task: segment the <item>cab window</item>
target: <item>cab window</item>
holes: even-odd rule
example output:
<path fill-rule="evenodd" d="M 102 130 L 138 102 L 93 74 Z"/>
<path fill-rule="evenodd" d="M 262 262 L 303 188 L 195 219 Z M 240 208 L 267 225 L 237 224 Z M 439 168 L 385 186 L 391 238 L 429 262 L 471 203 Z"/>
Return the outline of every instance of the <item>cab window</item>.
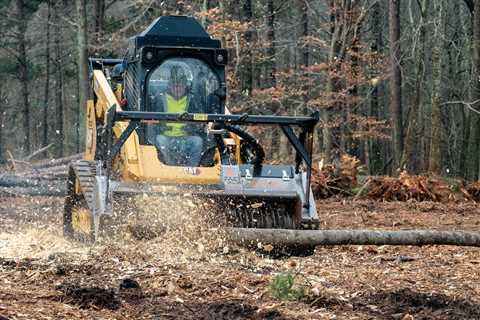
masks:
<path fill-rule="evenodd" d="M 192 58 L 177 58 L 166 59 L 162 64 L 155 68 L 149 75 L 147 83 L 147 102 L 146 107 L 147 111 L 162 112 L 168 112 L 165 101 L 169 97 L 177 100 L 183 97 L 188 97 L 190 103 L 188 112 L 203 113 L 220 113 L 219 98 L 214 94 L 219 87 L 219 82 L 217 76 L 206 63 L 198 59 Z"/>

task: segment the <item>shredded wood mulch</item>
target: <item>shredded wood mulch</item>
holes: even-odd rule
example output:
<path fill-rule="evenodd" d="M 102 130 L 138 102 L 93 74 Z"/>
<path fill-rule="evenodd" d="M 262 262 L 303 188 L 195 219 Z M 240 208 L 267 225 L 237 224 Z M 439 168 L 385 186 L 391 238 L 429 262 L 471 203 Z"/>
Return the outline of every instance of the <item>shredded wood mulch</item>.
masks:
<path fill-rule="evenodd" d="M 105 242 L 90 247 L 64 241 L 61 236 L 61 198 L 20 198 L 0 198 L 0 319 L 281 319 L 480 319 L 479 252 L 477 248 L 447 247 L 418 247 L 364 246 L 318 247 L 313 257 L 272 259 L 244 249 L 225 245 L 221 247 L 209 247 L 183 240 L 184 244 L 163 239 Z M 348 228 L 405 229 L 420 228 L 479 231 L 480 226 L 480 208 L 473 201 L 459 204 L 430 202 L 382 202 L 366 200 L 324 200 L 317 203 L 324 229 Z M 271 279 L 280 272 L 293 272 L 305 286 L 306 295 L 298 301 L 283 301 L 272 298 L 269 287 Z"/>

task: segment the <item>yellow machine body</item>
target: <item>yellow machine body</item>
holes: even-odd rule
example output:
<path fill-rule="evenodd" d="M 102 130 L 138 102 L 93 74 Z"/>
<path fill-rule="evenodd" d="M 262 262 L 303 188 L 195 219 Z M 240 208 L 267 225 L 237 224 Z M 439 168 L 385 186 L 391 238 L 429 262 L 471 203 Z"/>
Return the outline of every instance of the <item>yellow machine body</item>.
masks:
<path fill-rule="evenodd" d="M 133 132 L 123 146 L 113 165 L 116 175 L 126 182 L 145 182 L 165 184 L 182 184 L 201 185 L 218 184 L 220 181 L 220 163 L 216 160 L 216 165 L 212 167 L 202 167 L 195 170 L 193 175 L 192 170 L 186 167 L 165 165 L 159 161 L 155 147 L 150 145 L 140 145 L 137 133 Z M 94 160 L 97 147 L 96 132 L 96 124 L 99 119 L 103 124 L 106 120 L 108 108 L 114 106 L 118 111 L 122 111 L 119 100 L 106 78 L 105 74 L 100 70 L 93 70 L 93 87 L 97 100 L 95 105 L 93 100 L 89 100 L 87 105 L 85 155 L 85 160 Z M 127 124 L 122 122 L 117 122 L 113 128 L 114 137 L 118 139 L 127 126 Z M 237 150 L 240 150 L 241 137 L 231 134 L 231 139 L 225 139 L 225 145 L 230 145 L 235 144 Z M 240 161 L 240 156 L 239 151 L 236 151 L 236 158 Z"/>
<path fill-rule="evenodd" d="M 84 159 L 72 162 L 69 167 L 64 213 L 64 233 L 66 237 L 90 241 L 97 239 L 104 219 L 113 218 L 122 206 L 115 201 L 151 194 L 169 198 L 173 194 L 187 194 L 201 205 L 214 203 L 223 218 L 215 220 L 216 226 L 223 219 L 224 225 L 243 228 L 309 229 L 318 227 L 319 222 L 310 185 L 314 128 L 319 119 L 318 112 L 308 116 L 277 116 L 240 114 L 232 115 L 225 107 L 227 94 L 225 69 L 229 56 L 219 40 L 213 39 L 194 18 L 188 17 L 159 17 L 142 33 L 130 39 L 126 53 L 122 59 L 89 59 L 93 97 L 87 102 Z M 264 163 L 265 151 L 256 138 L 243 127 L 256 125 L 279 126 L 296 151 L 295 165 L 276 165 Z M 188 108 L 183 112 L 169 112 L 169 96 L 177 100 L 188 95 Z M 172 138 L 164 129 L 173 123 L 179 123 L 184 135 Z M 199 144 L 197 139 L 201 139 L 200 153 L 196 153 Z"/>

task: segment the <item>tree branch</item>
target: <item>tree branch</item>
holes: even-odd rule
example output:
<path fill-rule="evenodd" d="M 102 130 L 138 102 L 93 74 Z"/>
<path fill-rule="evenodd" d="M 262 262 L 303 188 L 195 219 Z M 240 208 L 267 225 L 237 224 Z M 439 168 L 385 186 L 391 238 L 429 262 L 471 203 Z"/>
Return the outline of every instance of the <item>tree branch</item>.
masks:
<path fill-rule="evenodd" d="M 440 104 L 440 106 L 452 104 L 461 104 L 465 106 L 471 111 L 475 113 L 480 115 L 480 111 L 475 109 L 473 106 L 474 105 L 480 102 L 480 99 L 472 102 L 458 101 L 450 101 Z"/>
<path fill-rule="evenodd" d="M 474 4 L 473 0 L 464 0 L 464 1 L 468 8 L 471 14 L 472 12 L 473 14 L 474 8 Z"/>

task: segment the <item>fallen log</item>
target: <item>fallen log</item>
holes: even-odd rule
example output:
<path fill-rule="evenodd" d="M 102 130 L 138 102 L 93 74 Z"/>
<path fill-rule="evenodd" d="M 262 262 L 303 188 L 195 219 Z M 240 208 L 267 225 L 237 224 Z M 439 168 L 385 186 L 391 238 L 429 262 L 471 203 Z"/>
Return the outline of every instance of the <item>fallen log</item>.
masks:
<path fill-rule="evenodd" d="M 67 176 L 68 172 L 68 166 L 54 166 L 56 167 L 51 167 L 39 169 L 35 169 L 28 171 L 24 171 L 13 174 L 8 174 L 0 175 L 0 178 L 7 175 L 26 178 L 28 177 L 32 177 L 53 176 L 57 175 L 62 176 Z"/>
<path fill-rule="evenodd" d="M 268 229 L 232 228 L 227 228 L 227 239 L 239 244 L 245 245 L 270 244 L 274 246 L 285 246 L 289 247 L 298 246 L 337 245 L 411 245 L 415 246 L 432 245 L 442 245 L 471 246 L 480 247 L 480 233 L 459 231 L 404 230 L 400 231 L 376 230 L 302 230 Z"/>
<path fill-rule="evenodd" d="M 80 160 L 83 156 L 83 154 L 79 153 L 81 154 L 77 154 L 70 156 L 62 158 L 46 160 L 36 163 L 32 166 L 35 169 L 39 169 L 44 168 L 57 166 L 61 165 L 65 165 L 72 161 L 76 160 Z"/>
<path fill-rule="evenodd" d="M 68 171 L 68 165 L 55 165 L 55 166 L 40 168 L 39 169 L 35 168 L 33 171 L 37 173 L 45 173 L 62 172 L 67 173 Z"/>
<path fill-rule="evenodd" d="M 63 179 L 50 180 L 46 179 L 45 181 L 40 177 L 34 178 L 24 177 L 12 175 L 5 175 L 0 177 L 0 187 L 24 187 L 28 188 L 35 187 L 57 187 L 57 185 L 63 185 L 65 184 Z"/>
<path fill-rule="evenodd" d="M 56 181 L 60 182 L 65 181 L 68 176 L 67 172 L 52 172 L 54 173 L 34 174 L 33 174 L 18 176 L 27 179 L 35 180 L 52 181 Z"/>
<path fill-rule="evenodd" d="M 0 195 L 11 196 L 15 197 L 15 196 L 19 197 L 24 196 L 55 196 L 62 197 L 66 195 L 66 187 L 54 187 L 42 186 L 40 187 L 0 187 Z"/>

